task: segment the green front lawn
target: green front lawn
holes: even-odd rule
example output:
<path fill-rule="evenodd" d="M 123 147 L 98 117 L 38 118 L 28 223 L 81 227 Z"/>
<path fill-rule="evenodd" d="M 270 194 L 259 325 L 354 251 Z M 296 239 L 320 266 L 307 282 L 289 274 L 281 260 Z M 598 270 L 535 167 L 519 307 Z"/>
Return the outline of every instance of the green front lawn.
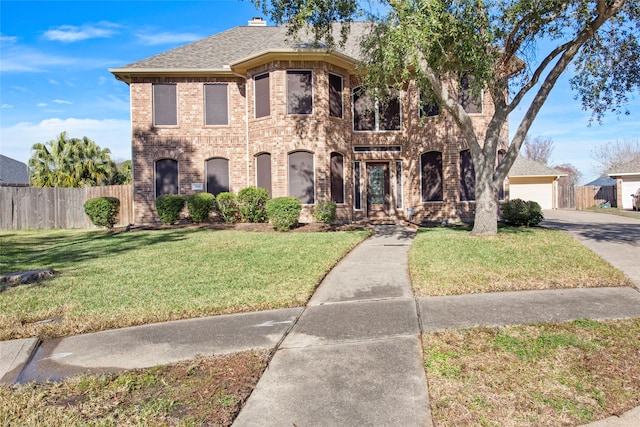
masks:
<path fill-rule="evenodd" d="M 70 230 L 7 232 L 0 234 L 0 274 L 51 267 L 57 272 L 55 277 L 36 284 L 16 286 L 0 292 L 0 340 L 34 336 L 60 336 L 161 321 L 229 313 L 299 306 L 304 305 L 326 273 L 352 248 L 369 234 L 365 231 L 316 233 L 284 233 L 197 229 L 167 229 L 162 230 L 110 233 L 102 231 Z"/>
<path fill-rule="evenodd" d="M 409 260 L 412 282 L 416 296 L 434 296 L 489 292 L 583 287 L 631 286 L 629 280 L 619 271 L 563 232 L 541 228 L 500 228 L 498 235 L 494 237 L 469 237 L 467 227 L 429 228 L 420 229 L 411 247 Z"/>

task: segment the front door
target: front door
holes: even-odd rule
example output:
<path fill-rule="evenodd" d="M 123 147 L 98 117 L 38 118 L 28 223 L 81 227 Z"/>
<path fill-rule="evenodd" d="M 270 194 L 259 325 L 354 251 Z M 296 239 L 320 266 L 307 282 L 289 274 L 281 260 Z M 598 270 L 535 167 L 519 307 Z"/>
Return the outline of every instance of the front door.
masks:
<path fill-rule="evenodd" d="M 389 167 L 388 163 L 367 163 L 367 217 L 378 218 L 388 216 L 390 204 L 390 188 Z"/>

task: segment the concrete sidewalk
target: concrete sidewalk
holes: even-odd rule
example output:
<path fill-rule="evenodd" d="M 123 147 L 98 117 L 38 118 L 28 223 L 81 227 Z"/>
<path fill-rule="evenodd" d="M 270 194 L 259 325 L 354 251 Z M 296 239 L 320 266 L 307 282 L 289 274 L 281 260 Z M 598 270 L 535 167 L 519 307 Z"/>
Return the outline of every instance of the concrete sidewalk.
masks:
<path fill-rule="evenodd" d="M 403 425 L 430 426 L 431 422 L 426 379 L 422 363 L 420 332 L 472 326 L 564 321 L 580 318 L 602 319 L 640 317 L 640 293 L 632 288 L 579 289 L 498 293 L 413 299 L 408 272 L 408 252 L 414 236 L 413 229 L 397 226 L 378 226 L 374 236 L 359 245 L 328 274 L 306 307 L 163 323 L 63 338 L 38 345 L 37 339 L 0 342 L 0 382 L 8 383 L 61 378 L 78 373 L 94 373 L 146 367 L 194 358 L 200 354 L 224 354 L 255 348 L 276 349 L 268 368 L 233 425 L 239 426 L 262 425 Z M 599 422 L 598 426 L 640 426 L 640 409 L 619 418 Z"/>

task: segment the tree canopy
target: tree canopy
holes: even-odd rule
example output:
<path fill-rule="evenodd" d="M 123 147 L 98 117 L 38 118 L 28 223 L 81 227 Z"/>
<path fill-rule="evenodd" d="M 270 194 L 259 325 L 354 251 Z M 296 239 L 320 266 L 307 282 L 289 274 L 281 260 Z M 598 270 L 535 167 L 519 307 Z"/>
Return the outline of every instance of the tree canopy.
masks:
<path fill-rule="evenodd" d="M 100 185 L 108 182 L 116 170 L 115 162 L 111 158 L 109 149 L 101 149 L 96 143 L 85 136 L 81 139 L 75 138 L 68 138 L 66 132 L 62 132 L 57 138 L 46 143 L 37 143 L 32 146 L 32 155 L 28 163 L 31 170 L 31 185 L 39 187 L 83 187 Z"/>
<path fill-rule="evenodd" d="M 345 40 L 351 21 L 362 19 L 373 21 L 371 31 L 362 41 L 362 77 L 368 85 L 383 90 L 390 84 L 399 86 L 411 78 L 424 87 L 455 122 L 469 147 L 476 174 L 476 212 L 473 234 L 496 234 L 498 210 L 497 194 L 513 163 L 535 118 L 561 74 L 570 68 L 573 72 L 571 83 L 585 109 L 592 111 L 595 119 L 600 120 L 606 112 L 623 112 L 630 93 L 640 88 L 638 28 L 640 24 L 640 3 L 628 0 L 563 1 L 555 0 L 387 0 L 366 9 L 361 6 L 368 4 L 351 0 L 253 0 L 278 23 L 288 25 L 293 34 L 308 26 L 312 29 L 317 41 L 333 46 Z M 465 77 L 472 96 L 489 96 L 495 108 L 485 132 L 479 133 L 458 97 L 461 77 Z M 497 168 L 497 152 L 503 142 L 508 117 L 518 107 L 526 111 L 521 123 L 510 123 L 516 130 L 503 160 Z M 345 23 L 337 41 L 332 27 L 336 21 Z"/>

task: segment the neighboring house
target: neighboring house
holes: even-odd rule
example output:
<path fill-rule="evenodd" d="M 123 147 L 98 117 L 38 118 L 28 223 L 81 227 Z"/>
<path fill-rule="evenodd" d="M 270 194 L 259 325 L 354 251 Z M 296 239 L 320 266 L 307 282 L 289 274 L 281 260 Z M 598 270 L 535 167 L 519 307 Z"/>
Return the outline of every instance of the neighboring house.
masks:
<path fill-rule="evenodd" d="M 0 185 L 9 186 L 16 185 L 25 186 L 29 184 L 29 175 L 28 168 L 26 164 L 3 155 L 0 155 Z"/>
<path fill-rule="evenodd" d="M 632 209 L 634 199 L 631 195 L 636 193 L 640 188 L 640 156 L 637 156 L 636 158 L 616 167 L 607 173 L 608 176 L 617 180 L 617 185 L 618 207 L 624 209 Z"/>
<path fill-rule="evenodd" d="M 569 174 L 549 167 L 541 163 L 519 156 L 514 163 L 508 175 L 509 198 L 535 201 L 540 205 L 542 209 L 558 209 L 558 179 Z"/>
<path fill-rule="evenodd" d="M 343 221 L 376 217 L 404 219 L 413 207 L 416 220 L 466 220 L 474 217 L 474 173 L 468 146 L 451 117 L 440 112 L 438 107 L 422 100 L 420 88 L 411 80 L 387 102 L 380 102 L 360 85 L 356 72 L 359 54 L 359 37 L 367 28 L 367 23 L 353 23 L 347 45 L 330 50 L 313 48 L 313 43 L 287 42 L 286 28 L 270 26 L 260 19 L 254 19 L 249 25 L 234 28 L 204 39 L 110 71 L 130 86 L 135 222 L 140 223 L 158 221 L 152 202 L 159 195 L 170 193 L 191 194 L 201 191 L 217 194 L 224 191 L 237 191 L 249 186 L 267 188 L 272 197 L 295 196 L 303 202 L 303 220 L 311 220 L 312 207 L 317 201 L 332 200 L 338 204 L 337 217 Z M 470 100 L 463 76 L 449 81 L 451 91 L 457 91 L 479 134 L 483 134 L 493 111 L 490 96 Z M 505 150 L 508 144 L 506 127 L 500 143 Z"/>

